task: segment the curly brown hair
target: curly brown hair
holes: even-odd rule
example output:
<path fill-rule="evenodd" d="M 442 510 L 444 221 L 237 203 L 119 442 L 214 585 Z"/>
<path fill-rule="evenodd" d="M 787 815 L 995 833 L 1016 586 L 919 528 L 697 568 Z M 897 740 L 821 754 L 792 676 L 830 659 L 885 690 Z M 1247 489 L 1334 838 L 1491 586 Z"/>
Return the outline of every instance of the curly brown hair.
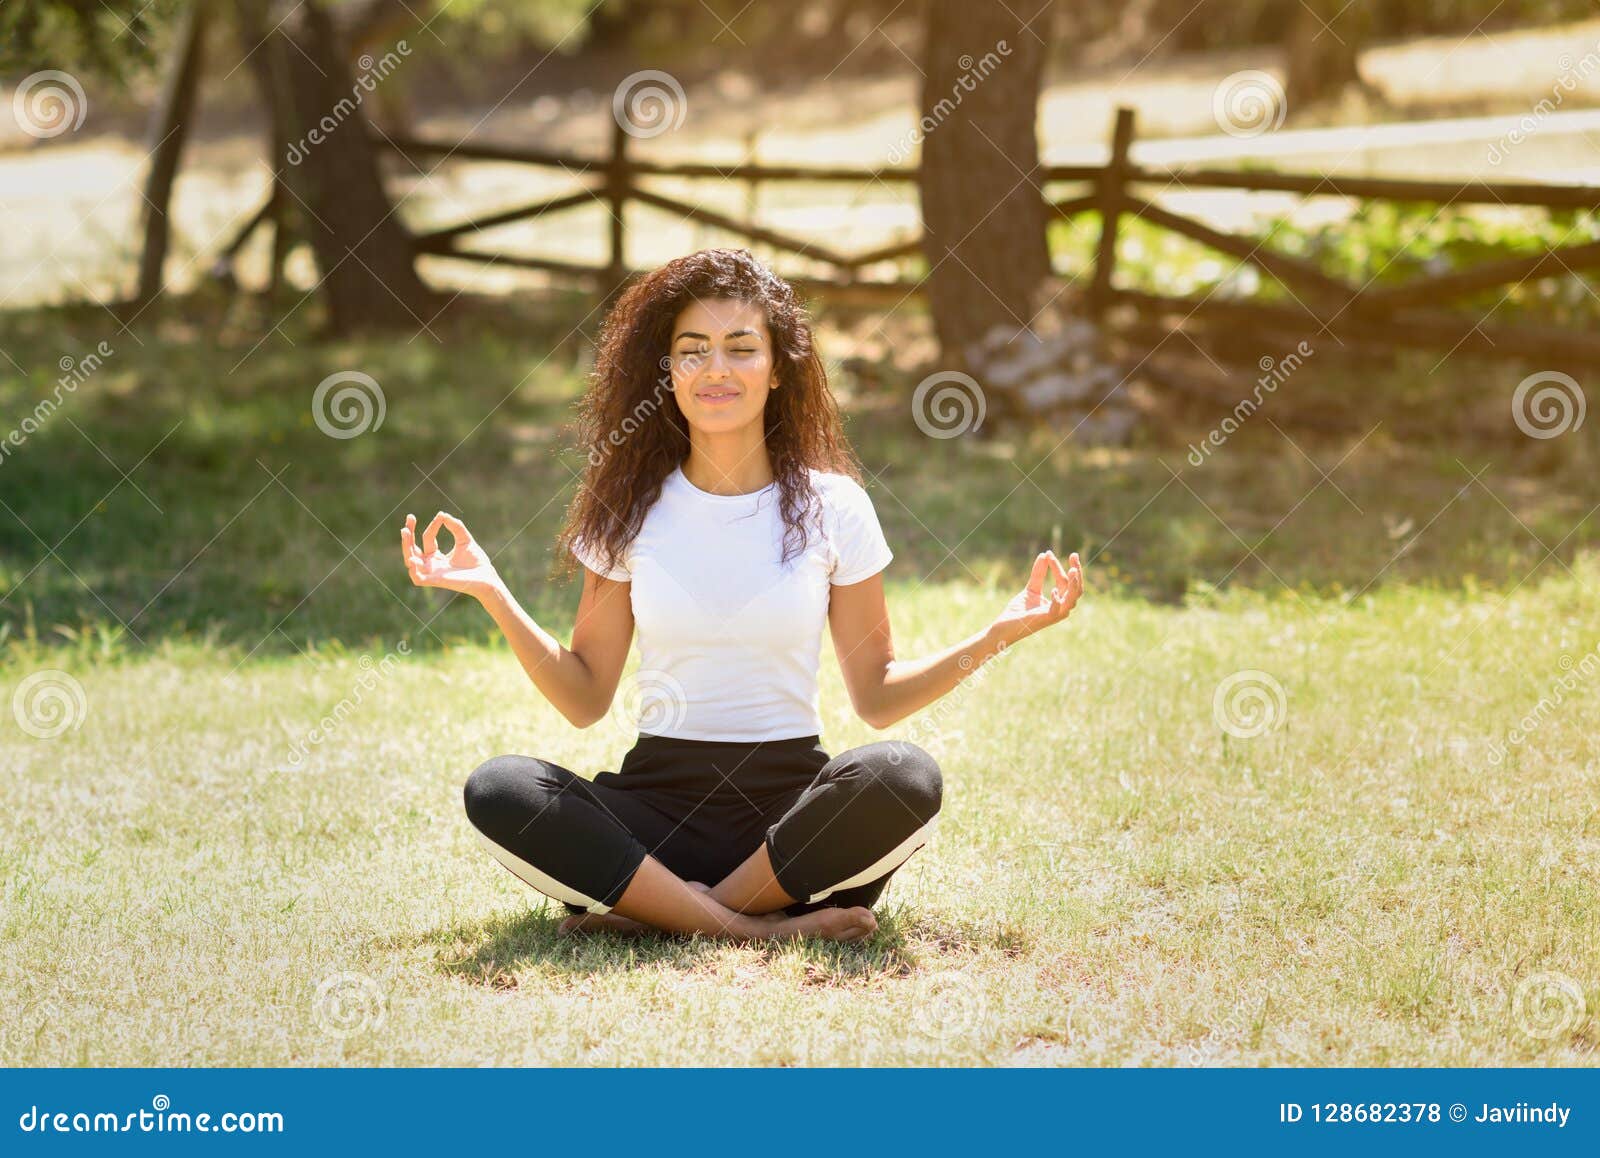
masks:
<path fill-rule="evenodd" d="M 579 437 L 589 461 L 556 543 L 560 575 L 577 571 L 570 548 L 576 539 L 600 554 L 607 569 L 617 564 L 640 529 L 666 478 L 687 459 L 690 447 L 688 422 L 670 396 L 670 349 L 673 320 L 694 301 L 732 298 L 762 308 L 770 334 L 778 389 L 767 397 L 763 434 L 780 493 L 780 512 L 785 526 L 783 564 L 805 550 L 808 524 L 822 509 L 808 472 L 815 469 L 861 480 L 859 463 L 843 432 L 840 415 L 814 344 L 810 319 L 792 287 L 744 249 L 707 249 L 676 259 L 635 281 L 623 292 L 603 322 L 592 377 L 579 406 Z"/>

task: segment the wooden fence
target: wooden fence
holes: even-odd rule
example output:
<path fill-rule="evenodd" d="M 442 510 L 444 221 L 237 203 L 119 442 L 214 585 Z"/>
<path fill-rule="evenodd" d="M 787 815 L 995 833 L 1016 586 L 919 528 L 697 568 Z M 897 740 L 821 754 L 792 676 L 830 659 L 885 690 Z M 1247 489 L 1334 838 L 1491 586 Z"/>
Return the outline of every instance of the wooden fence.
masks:
<path fill-rule="evenodd" d="M 1134 111 L 1123 107 L 1116 115 L 1107 163 L 1095 166 L 1049 166 L 1041 169 L 1041 188 L 1078 183 L 1075 195 L 1045 201 L 1060 220 L 1093 213 L 1099 220 L 1099 235 L 1087 291 L 1087 306 L 1096 316 L 1121 303 L 1174 329 L 1206 324 L 1304 333 L 1308 326 L 1364 346 L 1461 348 L 1487 354 L 1600 361 L 1600 338 L 1566 327 L 1488 324 L 1464 311 L 1439 308 L 1480 292 L 1600 268 L 1600 241 L 1485 262 L 1472 268 L 1422 276 L 1399 284 L 1357 285 L 1328 273 L 1312 261 L 1272 249 L 1261 239 L 1222 231 L 1162 207 L 1153 198 L 1168 190 L 1222 189 L 1432 204 L 1524 206 L 1595 211 L 1600 208 L 1600 187 L 1519 182 L 1431 181 L 1197 168 L 1149 169 L 1131 163 Z M 769 184 L 788 182 L 916 184 L 917 169 L 659 163 L 629 156 L 630 136 L 618 125 L 608 157 L 595 158 L 533 148 L 378 136 L 377 144 L 415 159 L 506 162 L 558 168 L 589 181 L 582 190 L 440 228 L 416 237 L 419 253 L 543 271 L 599 288 L 613 287 L 629 274 L 624 210 L 630 203 L 655 207 L 754 243 L 833 267 L 830 276 L 791 278 L 808 291 L 870 302 L 893 302 L 920 289 L 916 280 L 867 278 L 868 268 L 921 254 L 922 238 L 912 236 L 853 254 L 652 191 L 644 182 L 663 177 Z M 1126 217 L 1135 217 L 1253 266 L 1288 289 L 1288 300 L 1277 302 L 1163 295 L 1120 286 L 1116 268 L 1118 228 Z M 540 218 L 598 200 L 610 208 L 609 262 L 600 267 L 530 255 L 471 251 L 459 247 L 464 239 L 494 226 Z"/>

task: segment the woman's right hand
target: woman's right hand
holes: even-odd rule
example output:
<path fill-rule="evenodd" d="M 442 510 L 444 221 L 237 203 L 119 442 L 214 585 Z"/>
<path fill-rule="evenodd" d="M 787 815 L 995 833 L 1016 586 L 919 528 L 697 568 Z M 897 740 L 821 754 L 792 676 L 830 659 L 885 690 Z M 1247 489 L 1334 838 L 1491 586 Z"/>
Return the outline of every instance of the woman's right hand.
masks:
<path fill-rule="evenodd" d="M 415 539 L 415 517 L 409 513 L 401 533 L 402 548 L 408 572 L 416 586 L 442 588 L 481 599 L 503 588 L 503 584 L 487 554 L 474 540 L 464 524 L 453 516 L 440 511 L 425 529 L 420 550 Z M 438 549 L 437 537 L 441 527 L 449 532 L 454 541 L 448 554 Z"/>

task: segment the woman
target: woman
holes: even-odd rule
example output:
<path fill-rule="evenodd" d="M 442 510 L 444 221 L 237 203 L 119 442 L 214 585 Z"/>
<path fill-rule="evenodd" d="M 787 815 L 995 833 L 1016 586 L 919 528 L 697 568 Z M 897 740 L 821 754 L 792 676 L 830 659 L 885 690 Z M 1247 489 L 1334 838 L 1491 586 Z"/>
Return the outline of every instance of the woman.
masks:
<path fill-rule="evenodd" d="M 1069 615 L 1083 588 L 1078 556 L 1064 567 L 1049 551 L 1036 559 L 1029 583 L 989 626 L 933 657 L 895 661 L 881 573 L 892 557 L 846 440 L 807 321 L 791 287 L 743 250 L 707 250 L 675 260 L 627 288 L 607 319 L 581 415 L 590 462 L 557 543 L 584 564 L 583 587 L 570 647 L 564 647 L 522 610 L 459 518 L 440 512 L 417 541 L 410 514 L 400 536 L 412 581 L 474 596 L 495 619 L 534 685 L 576 726 L 587 727 L 608 714 L 637 625 L 644 697 L 637 741 L 617 771 L 586 780 L 544 759 L 514 755 L 492 758 L 471 774 L 464 791 L 468 818 L 505 868 L 573 911 L 560 931 L 656 929 L 742 939 L 812 936 L 849 942 L 877 930 L 871 908 L 893 872 L 928 838 L 940 807 L 942 774 L 930 755 L 911 744 L 880 742 L 830 756 L 820 745 L 817 675 L 822 624 L 827 620 L 853 707 L 878 730 L 934 702 L 1001 649 Z M 449 552 L 437 546 L 441 528 L 454 539 Z"/>

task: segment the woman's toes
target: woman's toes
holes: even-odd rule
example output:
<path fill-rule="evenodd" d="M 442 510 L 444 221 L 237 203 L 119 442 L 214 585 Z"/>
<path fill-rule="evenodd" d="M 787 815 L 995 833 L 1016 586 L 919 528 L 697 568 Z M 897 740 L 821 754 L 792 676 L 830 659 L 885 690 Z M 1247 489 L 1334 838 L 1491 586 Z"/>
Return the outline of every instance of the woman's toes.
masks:
<path fill-rule="evenodd" d="M 849 909 L 839 909 L 825 910 L 827 916 L 823 931 L 824 935 L 840 941 L 856 941 L 869 936 L 877 930 L 876 920 L 870 909 L 863 907 L 854 907 Z"/>

